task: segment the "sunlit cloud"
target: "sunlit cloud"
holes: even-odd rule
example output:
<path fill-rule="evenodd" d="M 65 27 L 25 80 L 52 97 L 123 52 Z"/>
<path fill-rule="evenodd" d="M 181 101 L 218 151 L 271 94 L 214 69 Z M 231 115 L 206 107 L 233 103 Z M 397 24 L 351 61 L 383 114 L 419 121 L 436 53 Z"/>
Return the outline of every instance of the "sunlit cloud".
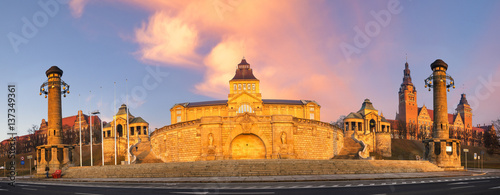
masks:
<path fill-rule="evenodd" d="M 72 0 L 69 2 L 69 6 L 72 14 L 74 18 L 80 18 L 82 16 L 84 9 L 86 5 L 89 1 L 90 0 Z"/>

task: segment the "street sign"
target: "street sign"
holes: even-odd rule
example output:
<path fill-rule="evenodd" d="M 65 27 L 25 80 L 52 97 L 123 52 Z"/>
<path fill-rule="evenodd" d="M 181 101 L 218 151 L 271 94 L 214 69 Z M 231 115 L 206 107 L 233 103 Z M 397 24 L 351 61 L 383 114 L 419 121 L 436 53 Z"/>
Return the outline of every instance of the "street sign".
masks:
<path fill-rule="evenodd" d="M 28 159 L 32 159 L 32 155 L 28 155 L 27 158 Z"/>
<path fill-rule="evenodd" d="M 478 159 L 480 159 L 480 156 L 478 156 Z"/>
<path fill-rule="evenodd" d="M 463 152 L 469 152 L 469 150 L 467 149 L 463 149 Z"/>
<path fill-rule="evenodd" d="M 477 158 L 477 153 L 474 153 L 474 160 L 478 159 Z"/>
<path fill-rule="evenodd" d="M 24 156 L 21 156 L 21 161 L 24 161 Z"/>
<path fill-rule="evenodd" d="M 22 165 L 26 164 L 25 163 L 23 159 L 20 163 Z"/>

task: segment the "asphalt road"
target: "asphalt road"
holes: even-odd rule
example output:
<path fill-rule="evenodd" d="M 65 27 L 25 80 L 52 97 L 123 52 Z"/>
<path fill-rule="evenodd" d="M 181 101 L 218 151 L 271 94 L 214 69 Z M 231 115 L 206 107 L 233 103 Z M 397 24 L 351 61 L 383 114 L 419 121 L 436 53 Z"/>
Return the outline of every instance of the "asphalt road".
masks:
<path fill-rule="evenodd" d="M 9 186 L 4 182 L 0 183 L 0 194 L 17 194 L 84 195 L 93 195 L 116 194 L 124 195 L 131 194 L 135 195 L 158 194 L 233 194 L 237 195 L 262 194 L 312 194 L 316 195 L 323 194 L 423 194 L 427 195 L 436 194 L 442 195 L 449 194 L 500 194 L 500 176 L 496 175 L 484 175 L 482 176 L 454 177 L 455 178 L 430 178 L 387 180 L 330 181 L 277 183 L 207 183 L 203 184 L 189 183 L 167 183 L 163 184 L 155 183 L 88 183 L 34 182 L 18 182 L 16 187 Z"/>

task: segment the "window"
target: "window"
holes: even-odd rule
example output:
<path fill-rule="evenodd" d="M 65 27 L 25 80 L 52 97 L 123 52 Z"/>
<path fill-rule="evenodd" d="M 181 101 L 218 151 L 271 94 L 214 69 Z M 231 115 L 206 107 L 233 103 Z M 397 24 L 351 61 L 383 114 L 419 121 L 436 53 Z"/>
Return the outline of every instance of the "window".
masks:
<path fill-rule="evenodd" d="M 234 90 L 237 90 L 237 85 L 236 84 L 232 84 L 234 85 Z"/>
<path fill-rule="evenodd" d="M 249 106 L 251 105 L 246 104 L 242 104 L 239 108 L 237 113 L 244 113 L 246 112 L 253 113 L 253 111 L 251 107 Z"/>
<path fill-rule="evenodd" d="M 241 84 L 238 84 L 238 90 L 241 90 Z"/>
<path fill-rule="evenodd" d="M 182 111 L 178 110 L 177 109 L 176 114 L 181 114 L 181 112 Z"/>
<path fill-rule="evenodd" d="M 177 116 L 177 123 L 181 122 L 181 116 Z"/>
<path fill-rule="evenodd" d="M 310 111 L 314 111 L 314 107 L 310 107 Z"/>
<path fill-rule="evenodd" d="M 313 120 L 314 120 L 314 113 L 310 113 L 310 119 Z"/>
<path fill-rule="evenodd" d="M 255 90 L 255 84 L 252 84 L 252 90 Z"/>
<path fill-rule="evenodd" d="M 246 84 L 243 84 L 243 90 L 246 90 Z"/>

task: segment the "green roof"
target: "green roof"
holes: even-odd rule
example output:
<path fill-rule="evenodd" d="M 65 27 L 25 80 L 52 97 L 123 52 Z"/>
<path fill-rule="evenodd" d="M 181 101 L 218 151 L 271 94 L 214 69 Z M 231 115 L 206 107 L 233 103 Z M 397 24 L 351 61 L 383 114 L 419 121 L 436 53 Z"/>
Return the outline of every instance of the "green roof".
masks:
<path fill-rule="evenodd" d="M 145 120 L 140 117 L 136 117 L 138 118 L 133 118 L 130 122 L 131 124 L 136 123 L 147 123 Z"/>
<path fill-rule="evenodd" d="M 122 104 L 118 111 L 116 115 L 126 115 L 127 106 L 124 104 Z M 129 109 L 128 111 L 128 115 L 133 117 L 133 114 L 132 116 Z"/>
<path fill-rule="evenodd" d="M 355 113 L 351 112 L 348 116 L 345 117 L 345 119 L 355 118 L 358 119 L 363 119 L 363 116 L 359 113 Z"/>
<path fill-rule="evenodd" d="M 360 111 L 363 110 L 367 109 L 369 110 L 373 110 L 377 111 L 373 106 L 369 99 L 365 99 L 360 110 Z"/>

